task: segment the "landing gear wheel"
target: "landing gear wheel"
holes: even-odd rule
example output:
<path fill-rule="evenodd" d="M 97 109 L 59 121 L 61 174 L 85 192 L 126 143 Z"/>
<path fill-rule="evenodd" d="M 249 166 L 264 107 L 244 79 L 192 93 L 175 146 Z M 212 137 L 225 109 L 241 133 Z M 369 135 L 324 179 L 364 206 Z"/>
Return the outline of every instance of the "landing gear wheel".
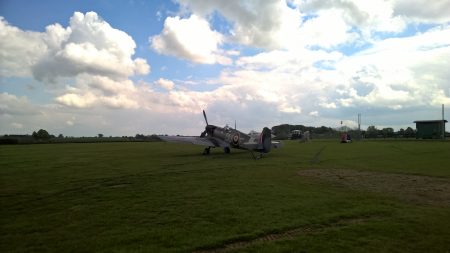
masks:
<path fill-rule="evenodd" d="M 228 154 L 230 153 L 230 148 L 229 147 L 225 147 L 224 150 L 225 153 Z"/>
<path fill-rule="evenodd" d="M 203 152 L 203 155 L 209 155 L 210 153 L 210 147 L 206 148 L 205 148 Z"/>

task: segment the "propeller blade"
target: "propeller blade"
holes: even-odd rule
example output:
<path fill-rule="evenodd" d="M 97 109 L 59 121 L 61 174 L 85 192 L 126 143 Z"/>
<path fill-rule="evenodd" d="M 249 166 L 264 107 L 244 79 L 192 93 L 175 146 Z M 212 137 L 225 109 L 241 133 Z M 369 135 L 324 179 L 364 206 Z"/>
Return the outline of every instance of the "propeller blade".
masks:
<path fill-rule="evenodd" d="M 203 109 L 203 115 L 205 119 L 207 125 L 209 125 L 207 119 L 205 111 Z"/>
<path fill-rule="evenodd" d="M 236 119 L 235 121 L 234 130 L 236 130 Z"/>

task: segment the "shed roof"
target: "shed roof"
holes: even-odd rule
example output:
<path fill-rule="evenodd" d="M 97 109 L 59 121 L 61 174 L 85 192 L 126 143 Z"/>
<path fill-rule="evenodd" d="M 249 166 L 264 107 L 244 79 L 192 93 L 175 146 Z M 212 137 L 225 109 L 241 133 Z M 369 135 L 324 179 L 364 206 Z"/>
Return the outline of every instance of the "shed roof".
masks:
<path fill-rule="evenodd" d="M 446 123 L 449 121 L 445 120 L 417 120 L 419 121 L 414 121 L 414 123 L 440 123 L 444 122 Z"/>

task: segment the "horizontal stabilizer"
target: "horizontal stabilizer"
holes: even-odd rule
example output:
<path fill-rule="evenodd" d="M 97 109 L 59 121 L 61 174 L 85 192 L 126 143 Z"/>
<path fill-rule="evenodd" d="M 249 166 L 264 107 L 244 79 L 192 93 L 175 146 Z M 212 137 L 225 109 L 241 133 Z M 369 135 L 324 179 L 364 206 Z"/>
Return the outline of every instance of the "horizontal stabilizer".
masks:
<path fill-rule="evenodd" d="M 282 148 L 284 146 L 283 142 L 279 141 L 272 141 L 271 144 L 272 148 Z"/>

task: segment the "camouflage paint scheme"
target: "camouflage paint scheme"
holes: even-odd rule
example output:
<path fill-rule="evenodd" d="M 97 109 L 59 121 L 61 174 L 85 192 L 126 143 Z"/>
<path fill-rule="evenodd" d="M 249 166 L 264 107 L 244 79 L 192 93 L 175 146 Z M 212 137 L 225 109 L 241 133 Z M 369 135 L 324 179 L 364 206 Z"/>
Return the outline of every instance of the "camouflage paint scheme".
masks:
<path fill-rule="evenodd" d="M 214 125 L 209 125 L 207 120 L 205 111 L 202 111 L 207 125 L 199 137 L 193 136 L 159 136 L 163 141 L 182 143 L 188 143 L 205 146 L 204 154 L 209 154 L 211 147 L 219 147 L 223 148 L 225 153 L 229 153 L 231 148 L 243 149 L 246 150 L 259 152 L 260 154 L 269 152 L 273 148 L 280 148 L 283 146 L 282 142 L 270 140 L 272 137 L 270 128 L 264 127 L 262 133 L 253 132 L 249 134 L 244 133 L 226 126 L 222 128 Z"/>

